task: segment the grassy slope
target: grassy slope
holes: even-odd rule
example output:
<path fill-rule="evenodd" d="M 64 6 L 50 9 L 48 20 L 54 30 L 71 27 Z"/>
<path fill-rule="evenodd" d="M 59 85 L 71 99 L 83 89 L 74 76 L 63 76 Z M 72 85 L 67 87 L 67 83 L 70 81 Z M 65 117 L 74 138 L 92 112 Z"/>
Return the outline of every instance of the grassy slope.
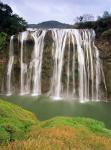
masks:
<path fill-rule="evenodd" d="M 14 140 L 12 139 L 20 138 L 24 135 L 24 131 L 25 133 L 30 127 L 32 125 L 36 123 L 36 119 L 34 115 L 30 112 L 25 110 L 20 107 L 10 103 L 2 101 L 1 99 L 0 102 L 0 142 Z"/>
<path fill-rule="evenodd" d="M 68 117 L 57 117 L 53 118 L 49 120 L 45 121 L 41 123 L 41 127 L 46 128 L 56 127 L 61 126 L 66 126 L 76 128 L 86 128 L 87 130 L 92 132 L 93 133 L 100 135 L 109 136 L 111 137 L 111 130 L 106 129 L 104 123 L 93 119 L 80 117 L 74 117 L 76 118 Z"/>
<path fill-rule="evenodd" d="M 39 122 L 38 122 L 33 114 L 15 105 L 0 100 L 0 138 L 2 137 L 3 138 L 10 133 L 10 136 L 13 140 L 14 135 L 14 131 L 16 131 L 16 136 L 18 131 L 25 132 L 28 128 L 32 126 L 31 130 L 25 134 L 25 139 L 21 140 L 17 140 L 9 143 L 0 147 L 0 150 L 7 150 L 5 149 L 12 150 L 16 150 L 20 149 L 27 150 L 47 150 L 60 150 L 64 149 L 65 150 L 69 149 L 78 150 L 110 150 L 111 148 L 111 130 L 106 129 L 103 123 L 89 118 L 73 117 L 56 117 L 45 121 Z"/>
<path fill-rule="evenodd" d="M 7 150 L 5 149 L 12 150 L 19 150 L 17 149 L 29 150 L 70 150 L 111 150 L 111 131 L 106 129 L 105 128 L 103 123 L 92 119 L 86 118 L 79 118 L 61 117 L 57 117 L 46 121 L 44 121 L 39 124 L 41 126 L 33 126 L 32 130 L 29 133 L 28 131 L 27 138 L 24 140 L 20 141 L 16 141 L 7 145 L 2 147 L 2 150 Z"/>

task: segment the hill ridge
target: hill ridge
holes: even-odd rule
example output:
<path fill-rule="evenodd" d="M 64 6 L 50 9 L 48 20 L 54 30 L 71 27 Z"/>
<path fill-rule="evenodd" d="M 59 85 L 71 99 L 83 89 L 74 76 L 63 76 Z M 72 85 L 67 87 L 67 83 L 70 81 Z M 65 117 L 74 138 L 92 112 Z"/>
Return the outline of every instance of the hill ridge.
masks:
<path fill-rule="evenodd" d="M 36 24 L 30 24 L 29 23 L 28 28 L 67 28 L 71 27 L 71 25 L 64 23 L 62 23 L 58 21 L 54 20 L 50 20 L 48 21 L 44 21 L 40 23 Z"/>

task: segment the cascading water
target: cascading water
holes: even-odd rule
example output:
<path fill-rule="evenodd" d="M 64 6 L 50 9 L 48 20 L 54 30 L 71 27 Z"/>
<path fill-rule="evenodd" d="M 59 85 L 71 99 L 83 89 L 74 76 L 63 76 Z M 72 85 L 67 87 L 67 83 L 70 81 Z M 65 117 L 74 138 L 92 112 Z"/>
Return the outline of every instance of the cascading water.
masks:
<path fill-rule="evenodd" d="M 20 95 L 28 94 L 27 93 L 27 83 L 25 81 L 26 76 L 27 72 L 27 65 L 28 64 L 24 63 L 23 58 L 24 54 L 23 56 L 23 52 L 24 48 L 23 50 L 24 46 L 24 42 L 27 40 L 28 32 L 26 31 L 21 33 L 20 34 L 20 40 L 21 44 L 20 57 L 20 65 L 21 69 L 20 78 Z"/>
<path fill-rule="evenodd" d="M 14 36 L 11 36 L 10 41 L 9 54 L 9 59 L 7 69 L 7 80 L 6 85 L 7 83 L 7 94 L 8 96 L 12 94 L 11 87 L 11 78 L 12 70 L 14 59 L 14 49 L 13 44 L 14 46 L 13 41 Z"/>
<path fill-rule="evenodd" d="M 35 46 L 34 44 L 34 49 L 32 55 L 32 59 L 30 63 L 30 71 L 31 69 L 33 73 L 32 74 L 33 87 L 32 88 L 32 94 L 33 96 L 40 95 L 41 93 L 41 75 L 42 59 L 43 54 L 44 42 L 44 38 L 46 33 L 45 29 L 41 34 L 41 30 L 39 30 L 35 31 L 33 34 L 32 32 L 32 36 L 34 40 Z"/>
<path fill-rule="evenodd" d="M 104 84 L 106 89 L 104 74 L 101 62 L 99 58 L 99 52 L 97 48 L 94 43 L 95 35 L 94 30 L 87 30 L 67 29 L 38 29 L 34 31 L 27 31 L 19 34 L 19 39 L 21 44 L 20 53 L 20 88 L 19 86 L 21 95 L 29 94 L 33 95 L 38 95 L 42 94 L 42 88 L 45 85 L 41 85 L 42 83 L 42 77 L 43 57 L 43 53 L 45 50 L 44 46 L 45 42 L 45 37 L 47 36 L 47 32 L 51 36 L 52 42 L 52 64 L 49 64 L 49 66 L 52 66 L 52 76 L 53 77 L 49 78 L 50 82 L 49 92 L 50 96 L 56 99 L 66 98 L 77 99 L 81 102 L 85 102 L 91 100 L 99 100 L 101 95 L 99 94 L 100 89 L 100 85 L 103 77 Z M 14 64 L 14 58 L 13 49 L 14 45 L 13 40 L 13 35 L 10 41 L 10 47 L 9 60 L 7 74 L 7 94 L 10 94 L 14 91 L 11 91 L 11 77 L 12 67 Z M 30 59 L 28 59 L 28 63 L 24 62 L 24 49 L 24 44 L 30 36 L 33 43 L 32 53 L 30 49 Z M 47 69 L 46 71 L 46 77 L 47 75 Z M 26 43 L 25 47 L 27 47 Z"/>
<path fill-rule="evenodd" d="M 54 60 L 54 65 L 53 74 L 51 86 L 51 95 L 56 99 L 60 99 L 61 95 L 61 87 L 62 89 L 61 82 L 61 78 L 63 62 L 63 58 L 64 54 L 65 46 L 67 35 L 67 34 L 66 30 L 52 30 L 52 37 L 54 42 L 53 45 L 52 56 Z"/>
<path fill-rule="evenodd" d="M 84 86 L 86 82 L 84 82 L 84 78 L 85 66 L 84 53 L 82 48 L 81 45 L 82 40 L 80 35 L 79 30 L 75 30 L 74 33 L 76 40 L 77 46 L 78 60 L 78 64 L 79 76 L 78 74 L 79 78 L 79 98 L 81 101 L 81 102 L 85 100 L 86 96 L 86 94 L 84 97 L 85 92 L 84 94 L 85 89 L 83 85 L 84 83 Z"/>

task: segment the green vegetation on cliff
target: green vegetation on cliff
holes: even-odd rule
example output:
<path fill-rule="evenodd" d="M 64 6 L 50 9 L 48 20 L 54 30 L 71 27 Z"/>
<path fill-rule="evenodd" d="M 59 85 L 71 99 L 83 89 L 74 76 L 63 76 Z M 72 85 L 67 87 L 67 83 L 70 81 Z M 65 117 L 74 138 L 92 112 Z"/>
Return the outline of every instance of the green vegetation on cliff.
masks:
<path fill-rule="evenodd" d="M 4 47 L 6 43 L 7 34 L 3 32 L 1 32 L 0 35 L 0 49 L 1 51 Z"/>
<path fill-rule="evenodd" d="M 102 33 L 103 38 L 110 39 L 111 37 L 111 28 L 107 30 Z"/>

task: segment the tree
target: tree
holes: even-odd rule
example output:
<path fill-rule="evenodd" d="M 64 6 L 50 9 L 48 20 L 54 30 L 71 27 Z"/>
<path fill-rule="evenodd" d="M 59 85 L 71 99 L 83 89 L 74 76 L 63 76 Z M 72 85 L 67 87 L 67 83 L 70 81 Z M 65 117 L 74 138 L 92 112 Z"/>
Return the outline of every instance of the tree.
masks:
<path fill-rule="evenodd" d="M 0 1 L 0 52 L 5 48 L 6 44 L 10 37 L 10 35 L 17 34 L 15 33 L 21 32 L 25 30 L 26 30 L 27 24 L 27 23 L 23 18 L 18 16 L 17 14 L 13 14 L 12 8 L 8 5 L 3 3 Z"/>
<path fill-rule="evenodd" d="M 104 11 L 103 16 L 103 18 L 107 18 L 111 16 L 111 15 L 108 11 Z"/>
<path fill-rule="evenodd" d="M 27 25 L 27 23 L 23 18 L 18 16 L 17 14 L 13 14 L 13 12 L 11 8 L 11 7 L 6 4 L 3 4 L 1 1 L 0 3 L 0 32 L 4 32 L 10 35 L 20 32 L 26 29 Z"/>
<path fill-rule="evenodd" d="M 6 4 L 3 4 L 1 1 L 0 3 L 0 13 L 7 15 L 11 15 L 13 11 L 12 11 L 11 7 Z"/>
<path fill-rule="evenodd" d="M 77 17 L 76 18 L 76 23 L 81 23 L 85 22 L 94 21 L 94 16 L 90 14 L 84 14 L 84 15 Z"/>
<path fill-rule="evenodd" d="M 94 16 L 90 14 L 84 14 L 83 17 L 83 22 L 94 21 Z"/>
<path fill-rule="evenodd" d="M 78 16 L 80 17 L 76 17 L 75 21 L 76 23 L 80 23 L 83 22 L 83 16 Z"/>

